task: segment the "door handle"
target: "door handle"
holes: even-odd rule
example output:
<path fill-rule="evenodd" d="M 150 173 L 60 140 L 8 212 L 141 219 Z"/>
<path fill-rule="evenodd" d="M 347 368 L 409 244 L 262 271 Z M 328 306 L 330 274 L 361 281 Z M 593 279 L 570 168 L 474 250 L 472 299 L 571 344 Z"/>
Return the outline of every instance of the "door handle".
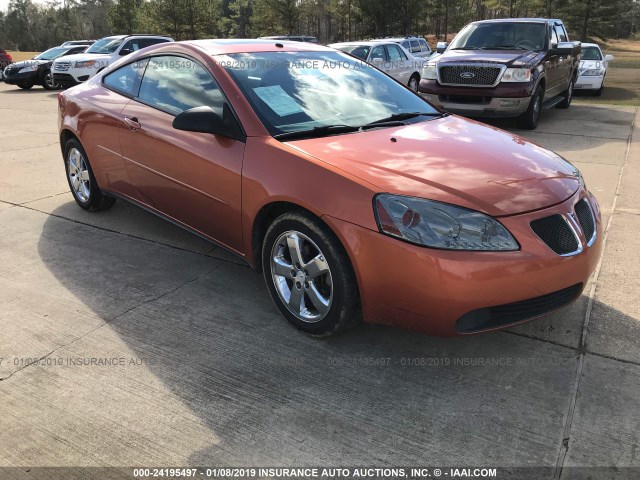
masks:
<path fill-rule="evenodd" d="M 125 116 L 124 121 L 126 125 L 133 131 L 135 131 L 141 128 L 141 125 L 136 117 L 130 118 Z"/>

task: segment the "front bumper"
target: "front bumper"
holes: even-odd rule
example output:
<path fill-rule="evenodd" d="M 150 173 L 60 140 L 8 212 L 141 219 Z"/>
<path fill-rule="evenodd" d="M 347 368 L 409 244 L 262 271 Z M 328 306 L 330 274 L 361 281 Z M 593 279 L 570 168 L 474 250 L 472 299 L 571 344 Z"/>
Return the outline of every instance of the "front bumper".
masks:
<path fill-rule="evenodd" d="M 598 90 L 602 87 L 604 80 L 604 76 L 579 76 L 574 86 L 575 89 L 582 90 Z"/>
<path fill-rule="evenodd" d="M 55 73 L 54 71 L 53 78 L 54 76 L 54 81 L 64 87 L 68 87 L 77 85 L 82 82 L 77 81 L 72 75 L 65 73 Z"/>
<path fill-rule="evenodd" d="M 5 74 L 4 79 L 5 83 L 13 85 L 22 84 L 35 84 L 39 82 L 39 78 L 40 72 L 36 70 L 36 71 L 6 75 Z"/>
<path fill-rule="evenodd" d="M 576 299 L 584 288 L 600 257 L 602 241 L 601 214 L 595 198 L 583 189 L 561 204 L 539 211 L 499 219 L 521 244 L 521 250 L 514 252 L 463 252 L 440 250 L 415 246 L 356 225 L 332 218 L 324 218 L 341 239 L 350 255 L 358 279 L 364 319 L 368 322 L 393 325 L 432 335 L 455 336 L 468 333 L 461 332 L 460 323 L 476 312 L 526 301 L 538 303 L 544 300 L 549 307 L 542 313 L 538 312 L 529 317 L 514 316 L 513 320 L 474 330 L 473 333 L 507 327 L 542 316 Z M 534 234 L 530 226 L 531 221 L 554 214 L 567 214 L 583 196 L 589 200 L 596 222 L 596 238 L 590 247 L 581 235 L 583 250 L 578 255 L 562 257 L 556 254 L 539 238 Z M 562 294 L 565 301 L 554 304 Z"/>
<path fill-rule="evenodd" d="M 428 101 L 434 105 L 452 113 L 473 117 L 516 117 L 524 113 L 528 109 L 533 92 L 534 83 L 520 84 L 516 83 L 510 84 L 500 84 L 493 88 L 457 87 L 447 87 L 439 85 L 437 81 L 422 79 L 419 86 L 419 93 Z"/>

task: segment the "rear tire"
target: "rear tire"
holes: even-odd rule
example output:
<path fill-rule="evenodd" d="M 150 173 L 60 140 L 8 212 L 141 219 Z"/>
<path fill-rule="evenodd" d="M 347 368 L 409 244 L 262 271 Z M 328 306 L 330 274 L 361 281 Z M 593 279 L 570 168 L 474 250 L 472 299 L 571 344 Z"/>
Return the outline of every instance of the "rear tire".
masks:
<path fill-rule="evenodd" d="M 98 186 L 86 153 L 78 140 L 71 138 L 65 145 L 64 154 L 66 174 L 69 186 L 74 197 L 79 206 L 85 210 L 94 212 L 108 209 L 115 203 L 115 199 L 102 194 Z"/>
<path fill-rule="evenodd" d="M 420 81 L 420 76 L 416 73 L 414 73 L 411 77 L 408 83 L 408 87 L 414 92 L 418 92 L 418 89 Z"/>
<path fill-rule="evenodd" d="M 518 127 L 525 130 L 534 130 L 538 127 L 539 119 L 542 110 L 543 94 L 542 86 L 539 85 L 536 89 L 527 109 L 518 119 Z"/>
<path fill-rule="evenodd" d="M 562 109 L 567 109 L 570 107 L 573 97 L 575 78 L 572 77 L 569 85 L 566 91 L 562 94 L 563 100 L 555 108 Z"/>
<path fill-rule="evenodd" d="M 355 325 L 361 320 L 361 312 L 358 287 L 354 271 L 348 256 L 339 240 L 327 226 L 309 214 L 301 212 L 290 212 L 280 216 L 270 225 L 265 236 L 262 248 L 262 261 L 263 271 L 268 290 L 274 303 L 289 322 L 297 328 L 315 336 L 330 336 Z"/>

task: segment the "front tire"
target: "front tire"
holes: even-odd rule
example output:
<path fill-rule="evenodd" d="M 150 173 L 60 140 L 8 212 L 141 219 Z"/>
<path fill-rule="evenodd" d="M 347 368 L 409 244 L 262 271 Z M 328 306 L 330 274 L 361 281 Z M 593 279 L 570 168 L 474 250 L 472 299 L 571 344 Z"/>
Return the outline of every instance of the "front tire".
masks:
<path fill-rule="evenodd" d="M 312 216 L 301 212 L 290 212 L 280 216 L 268 228 L 262 247 L 262 263 L 265 280 L 272 299 L 285 318 L 298 329 L 316 336 L 329 336 L 352 327 L 361 320 L 361 311 L 357 281 L 349 258 L 339 240 L 328 227 Z"/>
<path fill-rule="evenodd" d="M 23 83 L 18 83 L 17 86 L 22 89 L 24 90 L 28 90 L 32 88 L 33 86 L 33 84 Z"/>
<path fill-rule="evenodd" d="M 53 77 L 53 74 L 50 69 L 48 69 L 42 73 L 41 84 L 44 89 L 49 90 L 55 90 L 60 88 L 60 85 L 56 83 Z"/>
<path fill-rule="evenodd" d="M 525 130 L 535 130 L 538 126 L 540 114 L 542 110 L 543 94 L 542 86 L 538 86 L 536 89 L 527 109 L 518 119 L 518 127 Z"/>
<path fill-rule="evenodd" d="M 74 139 L 70 139 L 66 144 L 64 149 L 65 167 L 68 183 L 75 200 L 81 208 L 90 211 L 94 211 L 105 210 L 111 207 L 115 202 L 114 198 L 103 195 L 98 186 L 86 153 L 78 140 Z"/>

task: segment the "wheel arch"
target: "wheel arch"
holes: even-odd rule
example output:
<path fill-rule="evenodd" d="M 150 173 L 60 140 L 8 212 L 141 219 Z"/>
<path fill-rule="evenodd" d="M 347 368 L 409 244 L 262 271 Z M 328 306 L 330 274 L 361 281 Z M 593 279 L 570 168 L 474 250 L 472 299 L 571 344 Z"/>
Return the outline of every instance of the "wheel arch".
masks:
<path fill-rule="evenodd" d="M 251 231 L 251 263 L 259 274 L 262 272 L 262 246 L 267 230 L 276 218 L 286 213 L 297 212 L 307 214 L 322 224 L 338 238 L 336 234 L 326 222 L 324 222 L 320 216 L 308 209 L 298 204 L 288 201 L 279 200 L 272 201 L 262 206 L 257 213 L 254 218 Z"/>

